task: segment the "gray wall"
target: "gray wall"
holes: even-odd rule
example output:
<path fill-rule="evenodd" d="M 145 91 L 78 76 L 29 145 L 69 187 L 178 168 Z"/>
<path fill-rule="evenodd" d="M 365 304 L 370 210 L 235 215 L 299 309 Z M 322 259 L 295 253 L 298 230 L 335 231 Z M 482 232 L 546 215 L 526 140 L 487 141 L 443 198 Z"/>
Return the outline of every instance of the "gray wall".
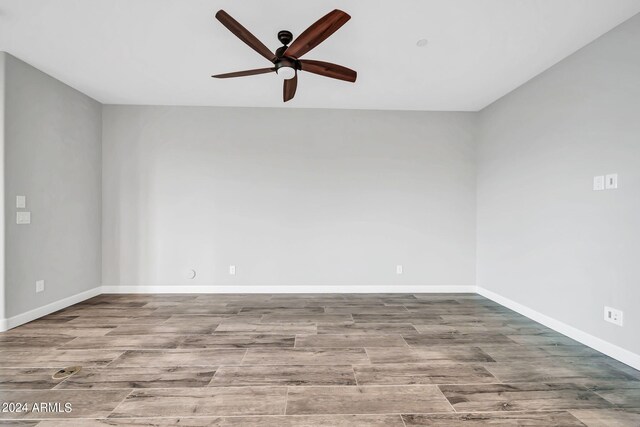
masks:
<path fill-rule="evenodd" d="M 4 129 L 5 109 L 5 74 L 6 54 L 0 51 L 0 224 L 4 224 L 4 167 L 4 141 L 5 133 Z M 5 320 L 5 237 L 5 227 L 0 226 L 0 331 L 6 329 Z"/>
<path fill-rule="evenodd" d="M 477 285 L 483 287 L 595 336 L 640 354 L 640 186 L 640 14 L 484 110 L 481 114 L 482 136 L 478 154 L 478 184 Z M 592 192 L 592 177 L 613 172 L 619 173 L 619 190 Z M 606 305 L 624 310 L 624 328 L 603 322 L 603 309 Z"/>
<path fill-rule="evenodd" d="M 6 55 L 5 156 L 5 186 L 6 278 L 6 317 L 10 317 L 95 287 L 100 285 L 101 263 L 101 104 L 11 56 Z M 27 195 L 27 210 L 31 212 L 33 222 L 29 225 L 16 225 L 15 195 Z M 46 281 L 46 292 L 35 294 L 35 282 L 38 278 Z"/>
<path fill-rule="evenodd" d="M 475 285 L 475 153 L 476 115 L 468 113 L 432 113 L 376 111 L 104 106 L 103 117 L 103 285 L 236 285 L 303 286 L 376 285 L 400 286 Z M 187 280 L 184 272 L 192 268 L 198 272 L 195 280 Z M 404 275 L 396 276 L 396 264 L 404 265 Z M 237 276 L 227 274 L 230 264 L 236 265 Z"/>

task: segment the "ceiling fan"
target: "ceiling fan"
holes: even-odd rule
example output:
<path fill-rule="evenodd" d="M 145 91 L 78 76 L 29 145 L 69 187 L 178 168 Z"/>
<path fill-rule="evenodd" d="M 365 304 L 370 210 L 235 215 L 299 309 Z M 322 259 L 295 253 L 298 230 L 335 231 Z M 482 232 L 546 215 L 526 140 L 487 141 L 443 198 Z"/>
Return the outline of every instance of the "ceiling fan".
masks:
<path fill-rule="evenodd" d="M 215 16 L 222 24 L 241 40 L 272 63 L 272 67 L 248 70 L 223 74 L 213 75 L 214 78 L 229 78 L 247 76 L 274 72 L 284 80 L 283 95 L 284 102 L 291 100 L 295 94 L 297 86 L 297 72 L 300 70 L 332 78 L 351 82 L 355 82 L 357 75 L 355 71 L 339 65 L 321 61 L 299 59 L 305 54 L 320 44 L 347 22 L 351 18 L 348 14 L 340 10 L 336 9 L 321 18 L 307 29 L 294 40 L 291 32 L 284 30 L 278 32 L 278 39 L 283 45 L 273 53 L 264 44 L 233 18 L 223 10 L 219 10 Z"/>

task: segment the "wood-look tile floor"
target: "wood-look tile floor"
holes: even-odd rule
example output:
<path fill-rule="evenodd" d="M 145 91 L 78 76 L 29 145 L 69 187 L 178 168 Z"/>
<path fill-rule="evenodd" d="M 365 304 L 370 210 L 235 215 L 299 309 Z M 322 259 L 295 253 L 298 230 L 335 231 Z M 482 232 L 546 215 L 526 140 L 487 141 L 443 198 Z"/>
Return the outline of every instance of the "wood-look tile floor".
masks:
<path fill-rule="evenodd" d="M 452 426 L 459 425 L 532 426 L 640 426 L 640 372 L 618 362 L 475 294 L 159 295 L 103 295 L 0 334 L 0 401 L 33 404 L 37 402 L 71 403 L 72 412 L 0 412 L 0 425 L 37 426 L 374 426 Z M 72 365 L 83 366 L 79 373 L 62 380 L 51 379 L 55 370 Z"/>

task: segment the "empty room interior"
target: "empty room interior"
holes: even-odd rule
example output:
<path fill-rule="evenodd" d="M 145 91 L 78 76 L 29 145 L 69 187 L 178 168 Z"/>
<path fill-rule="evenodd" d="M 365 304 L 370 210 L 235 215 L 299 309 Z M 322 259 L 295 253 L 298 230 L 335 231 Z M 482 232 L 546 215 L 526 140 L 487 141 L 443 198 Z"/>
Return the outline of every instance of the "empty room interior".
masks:
<path fill-rule="evenodd" d="M 0 0 L 0 426 L 289 426 L 364 427 L 471 426 L 640 426 L 640 0 L 353 0 L 286 2 L 279 0 Z"/>

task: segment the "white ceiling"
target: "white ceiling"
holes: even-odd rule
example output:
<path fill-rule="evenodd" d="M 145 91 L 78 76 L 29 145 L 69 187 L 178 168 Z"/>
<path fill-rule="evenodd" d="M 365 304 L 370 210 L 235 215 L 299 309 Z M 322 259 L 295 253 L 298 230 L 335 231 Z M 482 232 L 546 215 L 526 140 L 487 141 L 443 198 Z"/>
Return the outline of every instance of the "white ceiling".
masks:
<path fill-rule="evenodd" d="M 0 48 L 104 103 L 121 104 L 192 105 L 474 111 L 479 110 L 640 11 L 640 0 L 319 0 L 292 1 L 276 0 L 0 0 Z M 298 35 L 309 25 L 333 8 L 340 8 L 352 16 L 351 21 L 305 57 L 342 64 L 358 71 L 358 81 L 353 84 L 304 73 L 299 77 L 298 92 L 293 101 L 283 105 L 281 82 L 272 74 L 225 80 L 211 79 L 211 74 L 270 66 L 267 61 L 237 39 L 212 17 L 219 8 L 224 9 L 274 50 L 278 47 L 277 30 L 287 29 Z M 416 41 L 423 38 L 429 39 L 426 47 L 416 47 Z"/>

